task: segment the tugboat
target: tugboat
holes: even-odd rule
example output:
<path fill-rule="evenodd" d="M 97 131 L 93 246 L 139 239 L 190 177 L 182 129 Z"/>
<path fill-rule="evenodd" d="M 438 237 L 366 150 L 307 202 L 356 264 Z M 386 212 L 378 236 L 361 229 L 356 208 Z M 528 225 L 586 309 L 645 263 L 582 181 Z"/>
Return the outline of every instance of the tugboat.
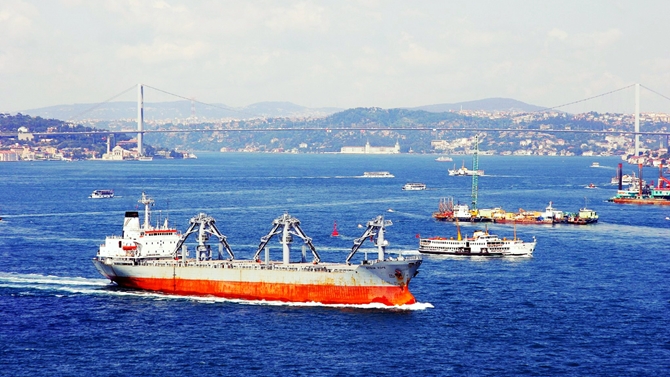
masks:
<path fill-rule="evenodd" d="M 586 208 L 581 208 L 577 214 L 566 214 L 564 222 L 568 224 L 572 224 L 583 225 L 595 223 L 597 222 L 599 217 L 595 211 L 590 209 Z"/>
<path fill-rule="evenodd" d="M 401 255 L 390 257 L 385 250 L 389 243 L 385 238 L 386 228 L 393 223 L 379 216 L 369 221 L 362 236 L 354 240 L 354 244 L 344 263 L 323 262 L 309 237 L 301 229 L 299 220 L 287 214 L 276 218 L 269 233 L 261 238 L 252 260 L 237 260 L 225 236 L 219 232 L 212 217 L 201 213 L 190 219 L 189 229 L 183 235 L 166 223 L 160 227 L 150 225 L 150 207 L 154 202 L 143 193 L 140 201 L 145 207 L 144 225 L 140 226 L 138 212 L 126 212 L 122 236 L 108 236 L 92 262 L 102 275 L 122 287 L 182 295 L 209 295 L 233 299 L 278 301 L 283 302 L 316 302 L 326 304 L 363 304 L 378 303 L 389 306 L 412 304 L 417 301 L 407 287 L 423 261 L 420 255 Z M 354 256 L 367 239 L 377 247 L 377 257 L 373 259 L 364 258 L 357 263 L 351 262 Z M 268 246 L 274 236 L 279 236 L 283 258 L 279 261 L 271 261 Z M 298 261 L 291 260 L 291 246 L 294 236 L 303 240 L 302 255 Z M 189 235 L 197 233 L 197 245 L 192 258 L 186 243 Z M 212 248 L 208 243 L 209 238 L 218 238 L 218 255 L 214 255 Z M 312 252 L 312 261 L 307 261 L 306 248 Z"/>

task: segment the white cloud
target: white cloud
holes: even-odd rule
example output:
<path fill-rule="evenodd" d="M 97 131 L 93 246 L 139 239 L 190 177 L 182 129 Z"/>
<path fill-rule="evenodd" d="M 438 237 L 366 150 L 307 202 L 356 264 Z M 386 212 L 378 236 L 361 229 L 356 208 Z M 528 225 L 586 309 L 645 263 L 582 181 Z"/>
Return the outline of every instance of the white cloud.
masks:
<path fill-rule="evenodd" d="M 276 32 L 283 32 L 288 30 L 311 31 L 325 31 L 328 27 L 328 22 L 324 14 L 325 9 L 305 2 L 302 2 L 285 8 L 283 7 L 274 8 L 268 16 L 265 24 L 272 30 Z"/>
<path fill-rule="evenodd" d="M 139 81 L 207 101 L 242 105 L 267 100 L 284 100 L 312 106 L 367 106 L 398 107 L 506 96 L 541 105 L 550 105 L 581 97 L 587 92 L 616 89 L 619 84 L 641 81 L 670 85 L 664 37 L 670 33 L 670 24 L 662 20 L 670 9 L 670 2 L 652 1 L 612 8 L 600 2 L 577 3 L 549 2 L 530 7 L 526 1 L 508 0 L 504 2 L 479 0 L 457 3 L 433 1 L 414 3 L 399 1 L 351 1 L 343 2 L 250 0 L 246 1 L 114 0 L 97 1 L 63 0 L 55 2 L 8 0 L 0 4 L 0 112 L 73 102 L 98 102 Z"/>
<path fill-rule="evenodd" d="M 568 33 L 563 30 L 561 30 L 557 28 L 554 28 L 547 33 L 550 38 L 553 38 L 558 39 L 563 41 L 567 39 L 568 37 Z"/>

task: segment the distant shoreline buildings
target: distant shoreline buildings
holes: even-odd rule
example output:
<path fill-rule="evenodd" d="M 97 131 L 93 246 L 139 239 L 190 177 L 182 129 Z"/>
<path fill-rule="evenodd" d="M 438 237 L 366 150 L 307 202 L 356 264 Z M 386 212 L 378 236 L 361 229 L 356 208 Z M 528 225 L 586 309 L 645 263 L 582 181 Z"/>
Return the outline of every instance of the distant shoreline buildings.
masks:
<path fill-rule="evenodd" d="M 386 146 L 376 147 L 372 147 L 368 141 L 365 146 L 361 147 L 355 146 L 345 146 L 341 147 L 340 153 L 345 154 L 400 154 L 400 147 L 399 142 L 396 142 L 395 146 L 391 147 Z"/>

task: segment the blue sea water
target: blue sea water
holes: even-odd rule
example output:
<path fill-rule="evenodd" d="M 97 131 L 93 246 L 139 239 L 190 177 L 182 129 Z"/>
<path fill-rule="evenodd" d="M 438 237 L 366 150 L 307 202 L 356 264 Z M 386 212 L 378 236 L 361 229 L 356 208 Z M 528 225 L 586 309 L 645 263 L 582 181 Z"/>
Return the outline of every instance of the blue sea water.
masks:
<path fill-rule="evenodd" d="M 523 239 L 537 238 L 538 245 L 533 258 L 517 260 L 458 259 L 428 256 L 410 287 L 420 304 L 400 309 L 262 303 L 191 297 L 179 297 L 120 289 L 100 277 L 90 261 L 105 236 L 120 233 L 124 211 L 135 209 L 142 190 L 156 200 L 154 221 L 166 218 L 184 232 L 191 217 L 202 211 L 214 217 L 238 257 L 249 258 L 275 218 L 286 212 L 296 217 L 326 261 L 343 261 L 362 229 L 357 227 L 381 213 L 394 222 L 387 234 L 392 251 L 417 250 L 417 236 L 454 236 L 456 225 L 432 220 L 440 198 L 450 196 L 464 203 L 470 203 L 471 179 L 446 175 L 454 163 L 438 163 L 429 155 L 366 156 L 344 155 L 232 154 L 204 153 L 196 160 L 159 160 L 148 162 L 29 162 L 0 164 L 0 355 L 0 376 L 61 376 L 390 375 L 395 376 L 422 375 L 573 375 L 578 376 L 665 375 L 670 368 L 670 246 L 670 207 L 619 205 L 605 202 L 617 189 L 607 183 L 616 172 L 617 158 L 480 156 L 480 167 L 487 174 L 479 179 L 479 207 L 486 208 L 541 210 L 552 200 L 554 208 L 573 212 L 586 205 L 600 213 L 600 222 L 593 225 L 516 226 L 516 234 Z M 391 171 L 396 179 L 358 179 L 364 171 Z M 95 189 L 115 189 L 115 199 L 95 200 L 86 198 Z M 506 238 L 513 235 L 513 226 L 492 224 L 488 230 Z M 426 182 L 427 191 L 405 192 L 400 189 L 405 182 Z M 486 225 L 462 224 L 466 234 Z M 649 168 L 643 173 L 649 181 L 659 173 Z M 341 237 L 329 237 L 336 220 Z M 592 161 L 599 161 L 602 168 L 589 168 Z M 600 188 L 584 189 L 590 182 Z"/>

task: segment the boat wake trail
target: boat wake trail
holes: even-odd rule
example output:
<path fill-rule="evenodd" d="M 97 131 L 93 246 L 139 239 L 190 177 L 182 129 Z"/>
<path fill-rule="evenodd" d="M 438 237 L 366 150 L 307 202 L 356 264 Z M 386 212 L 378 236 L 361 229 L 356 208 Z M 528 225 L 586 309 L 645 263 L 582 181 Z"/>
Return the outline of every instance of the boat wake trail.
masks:
<path fill-rule="evenodd" d="M 210 303 L 234 303 L 248 305 L 278 306 L 297 307 L 313 307 L 336 308 L 345 308 L 381 310 L 402 311 L 413 311 L 424 310 L 434 308 L 433 304 L 427 303 L 418 303 L 406 305 L 390 306 L 379 303 L 363 304 L 326 304 L 315 302 L 287 302 L 277 301 L 253 300 L 229 299 L 214 297 L 184 296 L 183 298 L 195 301 Z M 167 296 L 171 298 L 180 298 L 183 296 Z"/>
<path fill-rule="evenodd" d="M 100 290 L 103 287 L 110 286 L 109 280 L 103 279 L 91 279 L 76 277 L 60 277 L 47 275 L 31 274 L 22 274 L 6 273 L 0 272 L 0 287 L 5 288 L 26 289 L 30 290 L 53 291 L 76 293 L 93 293 Z"/>
<path fill-rule="evenodd" d="M 324 304 L 315 302 L 303 303 L 257 300 L 228 299 L 210 296 L 183 296 L 128 289 L 119 287 L 111 283 L 106 279 L 95 279 L 76 277 L 63 277 L 35 274 L 17 274 L 0 272 L 0 288 L 17 289 L 23 291 L 49 291 L 54 292 L 54 296 L 59 296 L 63 292 L 68 293 L 89 295 L 126 296 L 162 301 L 169 300 L 184 300 L 206 304 L 215 303 L 232 303 L 248 305 L 307 307 L 346 308 L 381 310 L 404 311 L 410 311 L 425 310 L 434 307 L 429 303 L 417 303 L 409 305 L 391 306 L 376 303 L 360 305 L 338 304 Z"/>

